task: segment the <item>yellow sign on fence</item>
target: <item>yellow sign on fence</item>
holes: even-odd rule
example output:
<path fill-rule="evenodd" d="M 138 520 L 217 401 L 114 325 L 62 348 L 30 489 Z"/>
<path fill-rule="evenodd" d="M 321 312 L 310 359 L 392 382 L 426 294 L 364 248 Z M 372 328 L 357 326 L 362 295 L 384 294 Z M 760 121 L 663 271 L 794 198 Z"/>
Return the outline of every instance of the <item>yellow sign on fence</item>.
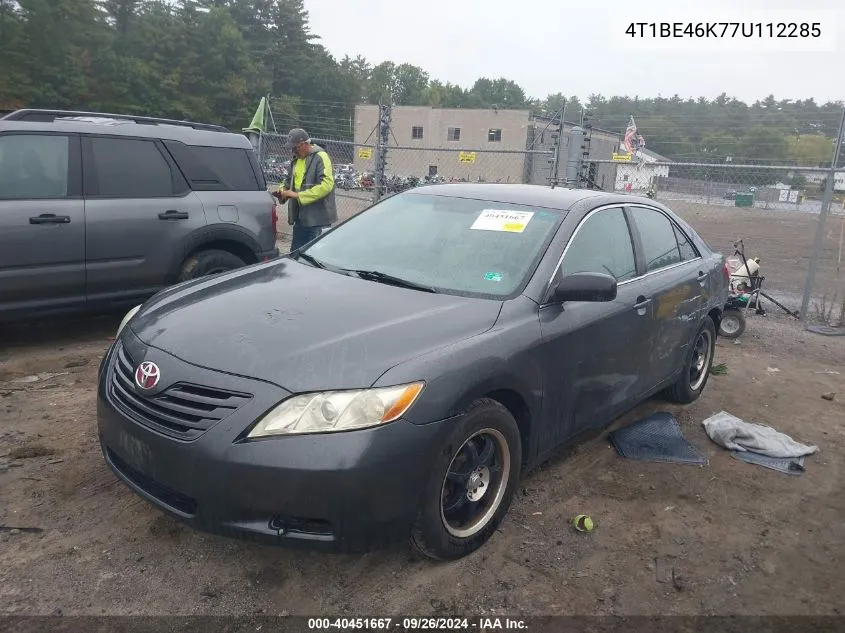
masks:
<path fill-rule="evenodd" d="M 632 159 L 632 154 L 628 153 L 622 154 L 614 152 L 612 155 L 612 160 L 616 162 L 630 162 Z"/>
<path fill-rule="evenodd" d="M 358 149 L 358 157 L 362 159 L 368 159 L 372 158 L 372 148 L 363 147 Z"/>
<path fill-rule="evenodd" d="M 470 164 L 475 163 L 476 159 L 476 152 L 459 152 L 459 161 L 462 163 L 466 163 Z"/>

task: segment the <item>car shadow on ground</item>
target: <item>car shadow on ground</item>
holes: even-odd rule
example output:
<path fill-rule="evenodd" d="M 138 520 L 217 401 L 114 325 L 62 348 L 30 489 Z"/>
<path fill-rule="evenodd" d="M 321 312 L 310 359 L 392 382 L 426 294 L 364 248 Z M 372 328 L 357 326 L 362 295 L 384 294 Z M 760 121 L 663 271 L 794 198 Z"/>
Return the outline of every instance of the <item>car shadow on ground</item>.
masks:
<path fill-rule="evenodd" d="M 125 310 L 111 310 L 107 312 L 85 315 L 57 316 L 23 320 L 9 323 L 0 323 L 0 363 L 10 359 L 10 355 L 16 351 L 54 345 L 63 347 L 107 339 L 113 337 L 120 322 L 125 314 Z"/>

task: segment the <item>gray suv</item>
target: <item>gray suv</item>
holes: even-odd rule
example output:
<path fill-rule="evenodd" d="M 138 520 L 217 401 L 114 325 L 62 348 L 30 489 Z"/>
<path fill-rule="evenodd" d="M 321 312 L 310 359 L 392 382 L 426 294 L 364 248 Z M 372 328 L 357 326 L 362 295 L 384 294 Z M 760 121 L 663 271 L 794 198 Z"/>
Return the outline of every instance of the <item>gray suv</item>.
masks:
<path fill-rule="evenodd" d="M 217 126 L 189 122 L 109 114 L 42 110 L 17 110 L 0 119 L 0 321 L 31 314 L 137 304 L 170 284 L 277 258 L 275 201 L 267 190 L 254 149 L 246 137 Z"/>

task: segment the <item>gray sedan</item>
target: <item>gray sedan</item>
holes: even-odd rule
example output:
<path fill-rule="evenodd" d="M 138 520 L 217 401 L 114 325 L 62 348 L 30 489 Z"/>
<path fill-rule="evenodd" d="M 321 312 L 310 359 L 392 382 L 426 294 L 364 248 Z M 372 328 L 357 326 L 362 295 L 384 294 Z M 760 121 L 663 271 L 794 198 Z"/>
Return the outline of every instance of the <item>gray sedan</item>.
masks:
<path fill-rule="evenodd" d="M 99 434 L 106 462 L 123 482 L 158 507 L 202 530 L 268 542 L 351 552 L 409 538 L 420 552 L 437 559 L 455 559 L 476 550 L 491 536 L 507 511 L 521 474 L 584 434 L 598 430 L 658 391 L 683 404 L 696 400 L 706 386 L 729 278 L 723 257 L 666 207 L 650 199 L 534 186 L 449 184 L 420 188 L 390 197 L 329 231 L 287 258 L 171 287 L 128 314 L 101 367 L 99 382 Z"/>

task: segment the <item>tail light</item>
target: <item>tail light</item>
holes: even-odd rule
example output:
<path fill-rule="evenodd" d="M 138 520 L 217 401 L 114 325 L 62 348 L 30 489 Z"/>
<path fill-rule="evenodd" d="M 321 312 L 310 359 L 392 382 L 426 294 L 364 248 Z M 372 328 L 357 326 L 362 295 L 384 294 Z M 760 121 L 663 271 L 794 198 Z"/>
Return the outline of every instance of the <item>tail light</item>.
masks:
<path fill-rule="evenodd" d="M 723 262 L 723 274 L 725 278 L 725 280 L 729 282 L 730 281 L 731 273 L 730 269 L 727 263 L 728 262 Z"/>
<path fill-rule="evenodd" d="M 277 205 L 273 204 L 271 208 L 271 220 L 272 228 L 274 236 L 278 235 L 277 234 L 278 215 L 277 210 Z"/>

